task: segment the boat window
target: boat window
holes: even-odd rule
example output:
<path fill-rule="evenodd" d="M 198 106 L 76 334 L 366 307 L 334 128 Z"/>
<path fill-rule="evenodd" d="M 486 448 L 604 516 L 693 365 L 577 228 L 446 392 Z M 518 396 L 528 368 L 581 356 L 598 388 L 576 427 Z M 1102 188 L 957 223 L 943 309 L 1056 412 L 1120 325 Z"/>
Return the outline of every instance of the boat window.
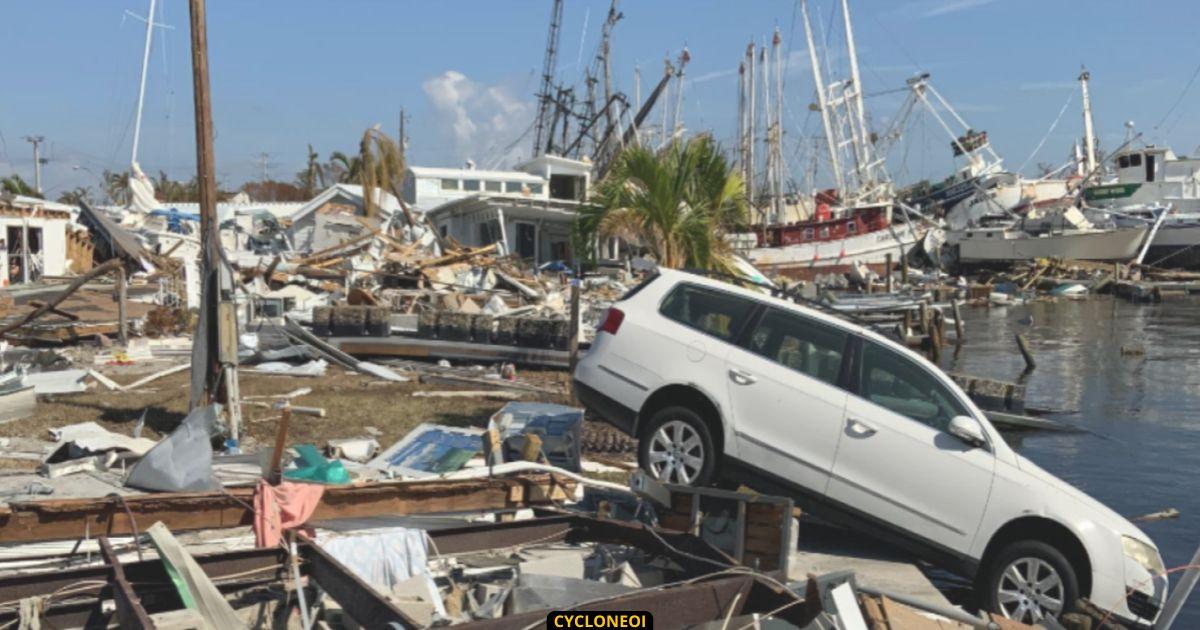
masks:
<path fill-rule="evenodd" d="M 995 234 L 991 232 L 987 232 L 985 233 L 987 238 L 992 238 L 994 235 Z"/>
<path fill-rule="evenodd" d="M 489 192 L 502 192 L 502 183 L 499 181 L 485 181 L 484 186 L 485 190 Z"/>
<path fill-rule="evenodd" d="M 542 194 L 543 185 L 539 183 L 535 183 L 533 184 L 529 184 L 529 190 L 531 194 L 538 195 Z"/>
<path fill-rule="evenodd" d="M 864 339 L 860 381 L 860 396 L 868 401 L 933 428 L 945 431 L 953 417 L 960 415 L 970 415 L 948 388 L 913 360 L 872 341 Z"/>
<path fill-rule="evenodd" d="M 766 312 L 746 342 L 747 350 L 791 369 L 836 386 L 840 371 L 848 334 L 834 327 L 814 321 L 802 316 L 772 308 Z"/>
<path fill-rule="evenodd" d="M 1151 182 L 1155 181 L 1155 157 L 1152 155 L 1147 155 L 1146 158 L 1145 168 L 1146 176 L 1145 178 L 1147 182 Z"/>
<path fill-rule="evenodd" d="M 723 292 L 686 284 L 680 284 L 672 290 L 660 307 L 660 314 L 679 323 L 725 341 L 729 341 L 735 337 L 755 306 L 754 301 Z"/>
<path fill-rule="evenodd" d="M 803 234 L 804 240 L 812 240 L 814 236 L 814 228 L 805 228 Z"/>
<path fill-rule="evenodd" d="M 473 180 L 469 179 L 467 180 L 463 180 L 463 190 L 468 191 L 480 191 L 480 180 Z"/>
<path fill-rule="evenodd" d="M 1125 168 L 1129 167 L 1129 156 L 1121 156 L 1117 158 L 1118 168 Z"/>
<path fill-rule="evenodd" d="M 857 223 L 852 221 L 852 222 L 847 223 L 846 228 L 847 233 L 852 234 L 857 233 Z"/>
<path fill-rule="evenodd" d="M 828 226 L 824 226 L 820 228 L 820 234 L 822 238 L 826 238 L 829 237 L 830 233 L 830 229 Z"/>
<path fill-rule="evenodd" d="M 505 193 L 518 193 L 522 192 L 522 183 L 520 182 L 510 181 L 505 183 Z"/>
<path fill-rule="evenodd" d="M 1141 166 L 1142 162 L 1142 154 L 1135 154 L 1130 156 L 1129 163 L 1130 167 L 1136 167 Z"/>
<path fill-rule="evenodd" d="M 441 179 L 441 190 L 459 190 L 459 180 L 455 179 Z"/>

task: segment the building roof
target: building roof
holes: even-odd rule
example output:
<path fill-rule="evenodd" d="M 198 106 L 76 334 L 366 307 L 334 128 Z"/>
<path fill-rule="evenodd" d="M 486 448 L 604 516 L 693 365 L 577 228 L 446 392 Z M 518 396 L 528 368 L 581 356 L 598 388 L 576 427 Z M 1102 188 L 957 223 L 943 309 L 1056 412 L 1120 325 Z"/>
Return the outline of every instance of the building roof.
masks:
<path fill-rule="evenodd" d="M 556 171 L 560 173 L 582 176 L 591 172 L 593 165 L 590 160 L 578 160 L 550 154 L 544 154 L 526 161 L 516 167 L 528 172 Z"/>
<path fill-rule="evenodd" d="M 46 210 L 71 213 L 73 215 L 79 213 L 79 207 L 39 198 L 21 195 L 17 195 L 10 200 L 12 205 L 19 208 L 29 208 L 40 207 Z"/>
<path fill-rule="evenodd" d="M 506 196 L 473 195 L 447 202 L 427 211 L 427 216 L 433 220 L 446 215 L 463 215 L 494 208 L 499 208 L 523 217 L 537 215 L 570 219 L 574 217 L 581 203 L 577 201 L 556 199 L 525 198 Z"/>
<path fill-rule="evenodd" d="M 419 178 L 454 179 L 469 179 L 492 180 L 519 181 L 525 183 L 546 183 L 544 178 L 521 171 L 509 171 L 483 170 L 463 168 L 448 168 L 412 166 L 408 169 L 413 176 Z"/>
<path fill-rule="evenodd" d="M 290 215 L 290 219 L 295 222 L 307 216 L 330 201 L 339 197 L 352 199 L 357 203 L 361 203 L 364 197 L 362 185 L 334 184 L 308 202 L 301 205 Z M 401 209 L 400 203 L 393 194 L 376 189 L 374 192 L 377 203 L 382 215 L 389 216 Z"/>

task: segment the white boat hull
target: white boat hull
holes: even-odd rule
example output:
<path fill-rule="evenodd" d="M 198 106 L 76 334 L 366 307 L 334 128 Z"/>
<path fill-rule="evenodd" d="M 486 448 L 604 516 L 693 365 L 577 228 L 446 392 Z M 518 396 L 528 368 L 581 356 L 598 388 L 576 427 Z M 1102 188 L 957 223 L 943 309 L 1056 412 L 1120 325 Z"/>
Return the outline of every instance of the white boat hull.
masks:
<path fill-rule="evenodd" d="M 915 226 L 898 226 L 836 241 L 827 241 L 772 247 L 755 247 L 746 252 L 747 258 L 758 268 L 765 272 L 797 278 L 809 278 L 822 273 L 844 273 L 860 263 L 872 266 L 879 270 L 890 253 L 896 262 L 925 236 L 926 227 Z"/>
<path fill-rule="evenodd" d="M 1000 262 L 1030 260 L 1041 258 L 1059 258 L 1079 260 L 1114 261 L 1130 260 L 1137 256 L 1148 229 L 1144 227 L 1101 230 L 1072 230 L 1058 233 L 1034 236 L 1020 230 L 976 229 L 950 233 L 949 242 L 958 246 L 959 262 Z"/>

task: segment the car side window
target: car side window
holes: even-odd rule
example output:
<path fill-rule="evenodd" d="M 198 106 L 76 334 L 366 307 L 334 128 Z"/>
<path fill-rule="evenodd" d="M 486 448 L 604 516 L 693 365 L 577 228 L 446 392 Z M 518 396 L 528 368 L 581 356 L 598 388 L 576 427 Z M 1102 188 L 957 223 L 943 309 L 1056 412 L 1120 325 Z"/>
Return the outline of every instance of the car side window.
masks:
<path fill-rule="evenodd" d="M 942 431 L 946 430 L 952 418 L 959 415 L 968 415 L 966 410 L 952 393 L 945 386 L 913 360 L 872 341 L 863 339 L 860 384 L 861 396 L 871 402 L 904 416 Z"/>
<path fill-rule="evenodd" d="M 660 307 L 660 313 L 668 318 L 705 333 L 729 342 L 737 333 L 755 306 L 755 302 L 731 294 L 686 284 L 681 284 L 671 291 Z"/>
<path fill-rule="evenodd" d="M 746 343 L 748 350 L 782 365 L 832 385 L 837 385 L 848 334 L 838 329 L 799 315 L 772 308 L 766 311 Z"/>

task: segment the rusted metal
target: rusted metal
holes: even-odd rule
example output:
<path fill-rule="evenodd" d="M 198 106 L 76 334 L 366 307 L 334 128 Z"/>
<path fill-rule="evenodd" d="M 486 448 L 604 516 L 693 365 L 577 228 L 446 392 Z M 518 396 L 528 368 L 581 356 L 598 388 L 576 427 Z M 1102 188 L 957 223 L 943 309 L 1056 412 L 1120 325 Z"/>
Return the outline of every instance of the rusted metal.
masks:
<path fill-rule="evenodd" d="M 795 594 L 750 575 L 736 575 L 656 590 L 645 591 L 580 605 L 570 610 L 598 612 L 617 611 L 646 611 L 665 627 L 689 627 L 740 615 L 778 610 L 774 616 L 802 628 L 812 619 Z M 459 625 L 455 627 L 474 630 L 499 630 L 544 627 L 549 609 Z"/>
<path fill-rule="evenodd" d="M 112 611 L 103 609 L 102 601 L 118 597 L 110 566 L 97 565 L 86 567 L 0 577 L 0 601 L 10 602 L 71 590 L 72 600 L 59 602 L 51 599 L 43 614 L 43 624 L 48 627 L 107 627 L 114 621 Z M 282 549 L 272 548 L 194 555 L 197 562 L 222 593 L 236 594 L 268 584 L 277 583 L 287 577 L 286 554 Z M 160 560 L 148 560 L 121 565 L 127 581 L 131 584 L 143 608 L 148 614 L 182 608 L 182 603 Z M 16 609 L 0 612 L 0 628 L 19 619 Z"/>
<path fill-rule="evenodd" d="M 394 623 L 401 627 L 414 629 L 424 627 L 395 606 L 388 598 L 372 587 L 317 545 L 310 543 L 303 547 L 301 553 L 308 563 L 308 575 L 322 590 L 340 604 L 346 613 L 362 627 L 384 627 Z"/>
<path fill-rule="evenodd" d="M 133 533 L 123 502 L 138 522 L 149 523 L 160 521 L 174 532 L 234 527 L 252 524 L 253 488 L 231 488 L 219 493 L 171 493 L 89 499 L 14 502 L 0 508 L 0 543 L 12 543 L 81 538 L 88 534 L 113 536 Z M 428 513 L 503 510 L 551 504 L 553 500 L 566 498 L 570 482 L 561 483 L 548 474 L 530 474 L 510 477 L 477 480 L 386 483 L 327 488 L 312 520 Z"/>
<path fill-rule="evenodd" d="M 155 628 L 155 625 L 142 605 L 140 599 L 133 589 L 126 577 L 121 563 L 107 538 L 102 536 L 98 540 L 102 555 L 111 571 L 112 575 L 110 583 L 116 585 L 113 591 L 114 599 L 121 628 L 129 630 L 135 630 L 139 628 Z"/>

